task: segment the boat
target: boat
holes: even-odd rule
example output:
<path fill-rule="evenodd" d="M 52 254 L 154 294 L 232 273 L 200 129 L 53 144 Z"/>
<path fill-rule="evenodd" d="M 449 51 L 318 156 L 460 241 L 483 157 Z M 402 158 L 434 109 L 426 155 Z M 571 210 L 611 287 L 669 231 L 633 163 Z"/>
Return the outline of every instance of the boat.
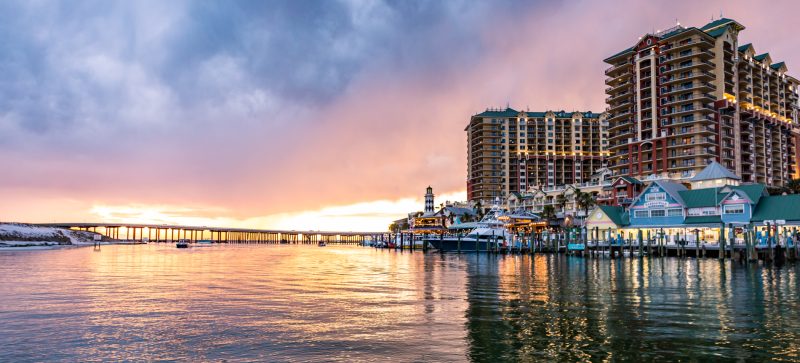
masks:
<path fill-rule="evenodd" d="M 461 237 L 429 238 L 424 240 L 434 248 L 442 252 L 481 252 L 496 251 L 505 248 L 506 241 L 510 240 L 511 236 L 508 232 L 503 222 L 498 219 L 503 213 L 497 201 L 490 211 L 477 223 L 477 227 L 471 231 L 465 236 Z"/>
<path fill-rule="evenodd" d="M 176 247 L 179 248 L 187 248 L 189 247 L 189 243 L 188 240 L 184 239 L 180 239 L 176 244 Z"/>
<path fill-rule="evenodd" d="M 212 244 L 212 241 L 210 240 L 197 240 L 196 243 L 199 244 Z"/>
<path fill-rule="evenodd" d="M 321 240 L 318 244 L 319 247 L 325 247 L 327 245 L 326 242 L 322 241 Z"/>

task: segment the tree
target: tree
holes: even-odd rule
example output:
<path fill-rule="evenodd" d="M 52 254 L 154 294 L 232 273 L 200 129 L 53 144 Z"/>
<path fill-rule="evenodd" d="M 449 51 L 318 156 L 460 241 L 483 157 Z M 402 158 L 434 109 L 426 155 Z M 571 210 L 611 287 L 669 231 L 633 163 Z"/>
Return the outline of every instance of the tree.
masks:
<path fill-rule="evenodd" d="M 793 179 L 786 183 L 786 188 L 790 194 L 800 194 L 800 179 Z"/>
<path fill-rule="evenodd" d="M 484 214 L 482 203 L 478 200 L 475 205 L 475 211 L 477 215 L 477 219 L 480 220 L 483 218 Z"/>
<path fill-rule="evenodd" d="M 584 216 L 588 216 L 589 209 L 596 205 L 596 202 L 593 195 L 590 193 L 586 193 L 581 191 L 577 191 L 575 195 L 575 199 L 578 207 L 584 211 Z"/>
<path fill-rule="evenodd" d="M 568 201 L 567 197 L 563 194 L 559 194 L 556 198 L 556 203 L 560 208 L 562 212 L 565 212 L 565 207 Z"/>
<path fill-rule="evenodd" d="M 388 232 L 389 231 L 393 233 L 396 233 L 398 228 L 398 225 L 395 223 L 391 223 L 388 228 Z"/>
<path fill-rule="evenodd" d="M 555 208 L 551 205 L 545 205 L 543 208 L 541 214 L 540 212 L 540 217 L 545 220 L 548 221 L 554 219 L 556 214 L 555 212 Z"/>
<path fill-rule="evenodd" d="M 772 186 L 768 186 L 767 188 L 768 194 L 772 196 L 787 194 L 791 193 L 790 189 L 786 187 Z"/>

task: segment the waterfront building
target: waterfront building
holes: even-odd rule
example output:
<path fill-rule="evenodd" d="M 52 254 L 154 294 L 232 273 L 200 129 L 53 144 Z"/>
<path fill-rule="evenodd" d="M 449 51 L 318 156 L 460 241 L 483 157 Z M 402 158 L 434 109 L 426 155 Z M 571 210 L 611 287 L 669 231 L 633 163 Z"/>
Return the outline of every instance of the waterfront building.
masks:
<path fill-rule="evenodd" d="M 409 231 L 415 234 L 421 234 L 442 233 L 446 230 L 443 215 L 434 212 L 434 194 L 431 186 L 426 187 L 426 193 L 424 196 L 424 211 L 420 213 L 419 212 L 415 214 L 411 222 Z"/>
<path fill-rule="evenodd" d="M 588 182 L 546 187 L 534 185 L 524 192 L 512 192 L 507 199 L 506 208 L 511 211 L 527 211 L 537 214 L 541 214 L 547 206 L 551 206 L 555 213 L 555 221 L 563 221 L 567 216 L 576 217 L 579 221 L 586 216 L 586 210 L 582 209 L 575 197 L 581 192 L 591 194 L 599 204 L 601 199 L 607 200 L 610 205 L 613 199 L 604 197 L 609 193 L 609 189 L 613 185 L 611 171 L 606 168 L 600 168 L 591 176 Z"/>
<path fill-rule="evenodd" d="M 642 190 L 644 186 L 643 182 L 635 178 L 628 176 L 618 176 L 611 185 L 603 189 L 602 193 L 598 195 L 596 200 L 598 205 L 621 206 L 629 206 Z"/>
<path fill-rule="evenodd" d="M 609 166 L 616 175 L 634 176 L 640 180 L 662 178 L 688 180 L 712 161 L 717 161 L 738 176 L 743 183 L 758 183 L 774 186 L 784 185 L 791 179 L 800 177 L 797 148 L 800 143 L 798 128 L 798 80 L 787 73 L 787 65 L 766 53 L 758 53 L 752 44 L 739 44 L 739 34 L 745 27 L 734 20 L 722 18 L 698 28 L 678 26 L 641 37 L 635 45 L 605 59 L 610 66 L 605 70 L 609 135 Z"/>
<path fill-rule="evenodd" d="M 735 175 L 717 163 L 713 163 L 697 174 L 702 180 L 690 181 L 685 184 L 698 186 L 698 189 L 690 189 L 680 182 L 662 179 L 649 183 L 627 208 L 616 206 L 598 206 L 593 209 L 586 221 L 587 230 L 599 232 L 600 238 L 612 238 L 618 235 L 624 238 L 636 238 L 640 235 L 645 238 L 661 236 L 666 244 L 676 244 L 681 240 L 693 246 L 697 240 L 701 243 L 715 244 L 724 236 L 727 240 L 742 244 L 744 227 L 764 230 L 764 221 L 782 226 L 780 232 L 796 232 L 796 227 L 800 225 L 800 212 L 795 203 L 800 202 L 799 195 L 769 196 L 765 185 L 757 183 L 739 183 Z M 708 184 L 697 184 L 702 181 Z"/>
<path fill-rule="evenodd" d="M 473 208 L 469 202 L 455 202 L 447 201 L 440 205 L 438 212 L 435 207 L 435 198 L 432 187 L 428 185 L 424 198 L 424 211 L 409 213 L 407 228 L 404 232 L 409 232 L 415 234 L 421 234 L 444 233 L 452 225 L 467 223 L 477 221 L 478 217 L 477 211 Z"/>
<path fill-rule="evenodd" d="M 532 187 L 554 187 L 562 185 L 588 182 L 595 171 L 603 167 L 608 153 L 605 115 L 591 112 L 576 112 L 554 111 L 538 112 L 518 111 L 511 108 L 501 109 L 489 109 L 472 117 L 465 130 L 467 134 L 467 193 L 470 202 L 479 202 L 484 206 L 491 205 L 497 197 L 505 200 L 513 193 L 525 192 Z"/>

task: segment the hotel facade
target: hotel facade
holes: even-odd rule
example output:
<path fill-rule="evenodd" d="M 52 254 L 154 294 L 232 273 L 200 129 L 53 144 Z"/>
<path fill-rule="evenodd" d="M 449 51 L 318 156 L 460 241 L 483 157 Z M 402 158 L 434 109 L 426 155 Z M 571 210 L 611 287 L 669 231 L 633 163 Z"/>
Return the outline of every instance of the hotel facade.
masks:
<path fill-rule="evenodd" d="M 722 18 L 698 28 L 677 26 L 668 30 L 645 35 L 633 46 L 604 60 L 611 66 L 605 70 L 609 133 L 609 167 L 616 176 L 632 176 L 642 180 L 667 179 L 679 180 L 690 178 L 712 161 L 717 161 L 741 177 L 743 181 L 775 186 L 785 185 L 792 178 L 800 178 L 797 147 L 800 143 L 798 131 L 798 80 L 788 75 L 785 63 L 772 58 L 770 54 L 757 52 L 752 44 L 740 44 L 738 37 L 744 26 L 733 20 Z"/>
<path fill-rule="evenodd" d="M 482 113 L 472 116 L 466 128 L 468 149 L 467 182 L 468 199 L 472 202 L 480 201 L 484 207 L 490 206 L 498 197 L 502 202 L 513 193 L 525 192 L 532 187 L 552 187 L 562 185 L 588 182 L 595 171 L 604 165 L 608 153 L 605 115 L 591 112 L 572 112 L 556 111 L 536 112 L 518 111 L 511 108 L 504 109 L 489 109 Z"/>

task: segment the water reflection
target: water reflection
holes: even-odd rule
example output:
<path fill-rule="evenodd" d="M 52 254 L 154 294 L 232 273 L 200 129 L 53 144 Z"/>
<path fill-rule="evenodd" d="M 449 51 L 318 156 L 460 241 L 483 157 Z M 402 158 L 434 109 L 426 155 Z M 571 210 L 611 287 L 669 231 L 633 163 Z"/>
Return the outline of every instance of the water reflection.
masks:
<path fill-rule="evenodd" d="M 799 359 L 797 344 L 800 338 L 797 267 L 779 269 L 749 268 L 728 262 L 667 259 L 592 260 L 574 257 L 544 255 L 535 257 L 517 256 L 473 258 L 469 260 L 467 326 L 470 344 L 469 357 L 475 360 L 528 360 L 537 359 L 586 360 L 629 359 L 634 360 L 671 359 L 718 359 L 722 358 L 763 359 Z"/>
<path fill-rule="evenodd" d="M 446 255 L 385 251 L 366 248 L 294 246 L 218 246 L 178 250 L 167 245 L 105 246 L 98 253 L 87 248 L 29 252 L 0 252 L 0 346 L 0 361 L 209 360 L 322 361 L 490 361 L 651 359 L 690 360 L 733 358 L 750 360 L 799 359 L 800 321 L 798 266 L 790 265 L 780 269 L 753 267 L 713 260 L 649 259 L 607 260 L 548 255 L 534 256 Z"/>

